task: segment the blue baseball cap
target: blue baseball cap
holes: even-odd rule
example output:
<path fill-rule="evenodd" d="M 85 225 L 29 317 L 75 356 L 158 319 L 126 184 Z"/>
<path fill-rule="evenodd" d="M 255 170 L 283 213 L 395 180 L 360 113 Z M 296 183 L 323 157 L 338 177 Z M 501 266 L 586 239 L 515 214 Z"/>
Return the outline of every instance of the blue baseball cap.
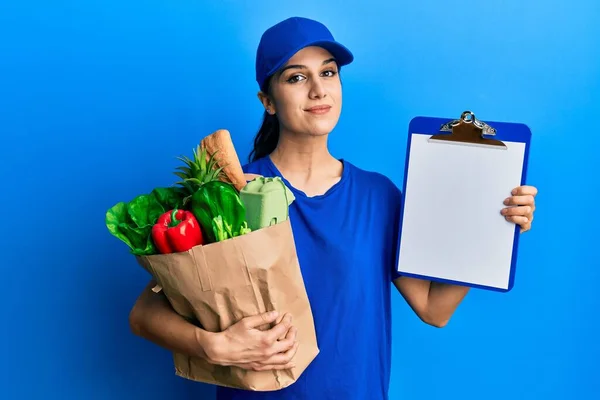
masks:
<path fill-rule="evenodd" d="M 265 31 L 262 36 L 256 53 L 256 80 L 261 89 L 267 79 L 280 68 L 298 51 L 308 46 L 318 46 L 327 50 L 333 55 L 340 66 L 351 63 L 354 57 L 350 50 L 335 40 L 332 34 L 325 25 L 317 21 L 301 17 L 291 17 L 276 24 Z"/>

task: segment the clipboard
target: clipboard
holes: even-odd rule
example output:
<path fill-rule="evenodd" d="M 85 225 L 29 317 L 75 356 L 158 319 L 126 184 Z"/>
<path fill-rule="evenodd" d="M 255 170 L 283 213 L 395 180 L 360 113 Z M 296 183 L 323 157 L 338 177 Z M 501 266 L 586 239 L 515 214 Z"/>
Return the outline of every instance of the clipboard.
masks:
<path fill-rule="evenodd" d="M 499 212 L 507 206 L 502 203 L 516 186 L 525 185 L 532 131 L 525 124 L 500 122 L 485 122 L 478 120 L 471 111 L 464 111 L 457 120 L 433 117 L 417 117 L 411 120 L 408 133 L 397 252 L 397 271 L 400 275 L 507 293 L 514 287 L 520 230 L 518 225 L 508 221 Z"/>

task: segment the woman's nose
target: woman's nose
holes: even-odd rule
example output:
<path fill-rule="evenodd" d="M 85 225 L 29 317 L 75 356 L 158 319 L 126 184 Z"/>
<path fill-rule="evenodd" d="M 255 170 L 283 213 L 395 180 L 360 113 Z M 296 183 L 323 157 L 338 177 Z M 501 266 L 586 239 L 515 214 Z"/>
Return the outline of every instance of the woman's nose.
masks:
<path fill-rule="evenodd" d="M 318 79 L 312 81 L 312 84 L 311 89 L 309 95 L 312 98 L 322 98 L 326 96 L 326 92 L 323 83 Z"/>

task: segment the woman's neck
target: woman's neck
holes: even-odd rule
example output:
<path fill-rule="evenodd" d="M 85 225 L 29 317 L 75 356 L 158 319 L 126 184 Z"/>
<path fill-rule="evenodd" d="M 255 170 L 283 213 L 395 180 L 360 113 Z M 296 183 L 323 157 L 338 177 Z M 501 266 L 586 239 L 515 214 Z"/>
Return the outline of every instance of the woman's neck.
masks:
<path fill-rule="evenodd" d="M 325 169 L 335 160 L 328 150 L 325 137 L 313 138 L 306 140 L 287 139 L 282 137 L 277 147 L 271 155 L 271 159 L 280 167 L 290 172 L 313 171 L 317 171 Z"/>
<path fill-rule="evenodd" d="M 271 160 L 286 179 L 296 188 L 303 191 L 310 196 L 324 193 L 341 178 L 343 167 L 342 163 L 330 154 L 327 145 L 327 136 L 299 138 L 281 135 L 277 148 L 270 155 Z"/>

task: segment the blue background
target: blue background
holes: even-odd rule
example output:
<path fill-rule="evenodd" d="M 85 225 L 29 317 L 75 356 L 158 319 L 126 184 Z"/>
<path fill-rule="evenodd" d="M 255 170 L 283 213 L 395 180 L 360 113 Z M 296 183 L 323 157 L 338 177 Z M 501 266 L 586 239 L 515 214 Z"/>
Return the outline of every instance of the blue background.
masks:
<path fill-rule="evenodd" d="M 188 154 L 203 136 L 219 128 L 230 129 L 240 156 L 245 160 L 262 114 L 254 78 L 254 53 L 263 29 L 293 14 L 320 19 L 356 54 L 355 63 L 344 70 L 344 112 L 331 140 L 332 152 L 365 168 L 385 173 L 401 186 L 408 123 L 417 114 L 453 118 L 470 108 L 482 119 L 526 123 L 533 132 L 528 182 L 540 188 L 533 230 L 522 237 L 515 288 L 508 294 L 472 290 L 444 330 L 422 324 L 396 292 L 393 298 L 394 342 L 391 399 L 574 399 L 600 397 L 600 385 L 595 370 L 600 353 L 598 341 L 599 277 L 597 255 L 599 172 L 597 129 L 600 112 L 600 3 L 595 0 L 563 1 L 332 1 L 281 2 L 277 1 L 5 1 L 0 2 L 0 146 L 3 227 L 0 231 L 2 277 L 0 398 L 95 399 L 211 399 L 213 388 L 174 377 L 170 353 L 130 334 L 127 318 L 131 305 L 149 279 L 120 242 L 108 234 L 104 224 L 105 211 L 116 202 L 173 182 L 177 155 Z M 466 201 L 476 201 L 477 193 L 455 193 Z"/>

